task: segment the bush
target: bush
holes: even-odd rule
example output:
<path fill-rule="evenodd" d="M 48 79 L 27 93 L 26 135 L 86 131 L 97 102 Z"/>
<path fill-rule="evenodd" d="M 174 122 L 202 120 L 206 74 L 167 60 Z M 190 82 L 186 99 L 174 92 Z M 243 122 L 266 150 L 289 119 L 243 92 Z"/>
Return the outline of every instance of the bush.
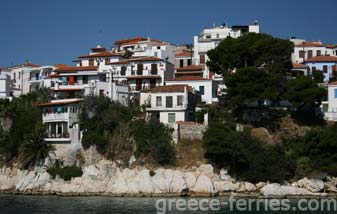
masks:
<path fill-rule="evenodd" d="M 82 169 L 78 167 L 74 166 L 70 166 L 60 167 L 57 163 L 56 166 L 52 167 L 48 169 L 47 168 L 47 172 L 51 175 L 53 179 L 55 179 L 57 175 L 61 178 L 66 181 L 68 181 L 75 177 L 81 177 L 83 173 Z"/>
<path fill-rule="evenodd" d="M 292 158 L 297 161 L 297 176 L 302 176 L 305 174 L 317 172 L 325 172 L 333 176 L 337 176 L 337 140 L 337 124 L 336 126 L 325 128 L 314 128 L 303 136 L 299 136 L 293 139 L 289 140 L 288 145 L 289 153 Z"/>
<path fill-rule="evenodd" d="M 137 156 L 144 155 L 151 155 L 155 159 L 157 163 L 162 165 L 172 163 L 175 158 L 175 152 L 174 148 L 171 143 L 171 132 L 169 127 L 160 122 L 155 118 L 150 118 L 149 121 L 142 120 L 138 120 L 133 123 L 132 127 L 134 139 L 137 147 L 136 154 Z"/>
<path fill-rule="evenodd" d="M 278 182 L 289 179 L 293 174 L 293 164 L 291 160 L 287 159 L 284 149 L 278 145 L 268 145 L 263 143 L 258 140 L 251 137 L 249 131 L 240 132 L 236 132 L 232 126 L 219 121 L 220 122 L 211 123 L 203 138 L 203 145 L 205 149 L 205 157 L 219 168 L 229 168 L 229 173 L 239 178 L 252 182 L 268 181 L 273 182 Z"/>

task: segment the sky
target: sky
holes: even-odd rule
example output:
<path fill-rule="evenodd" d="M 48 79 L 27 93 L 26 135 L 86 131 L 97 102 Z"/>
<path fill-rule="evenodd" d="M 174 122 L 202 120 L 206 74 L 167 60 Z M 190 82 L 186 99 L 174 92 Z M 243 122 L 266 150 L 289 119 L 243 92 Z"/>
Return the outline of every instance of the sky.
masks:
<path fill-rule="evenodd" d="M 193 44 L 193 36 L 199 34 L 204 27 L 210 27 L 214 24 L 241 25 L 249 25 L 255 20 L 259 21 L 261 31 L 279 38 L 287 38 L 294 36 L 308 40 L 320 40 L 327 44 L 337 44 L 337 0 L 331 0 L 140 0 L 0 0 L 0 67 L 20 64 L 27 60 L 42 65 L 52 65 L 61 63 L 70 64 L 79 56 L 87 54 L 91 48 L 99 44 L 103 45 L 107 48 L 111 48 L 115 40 L 140 36 L 149 37 L 177 44 Z"/>

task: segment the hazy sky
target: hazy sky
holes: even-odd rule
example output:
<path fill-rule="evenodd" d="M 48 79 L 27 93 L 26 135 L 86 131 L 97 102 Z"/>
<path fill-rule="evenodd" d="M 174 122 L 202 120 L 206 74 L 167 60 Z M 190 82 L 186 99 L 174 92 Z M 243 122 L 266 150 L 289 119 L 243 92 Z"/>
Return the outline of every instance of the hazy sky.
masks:
<path fill-rule="evenodd" d="M 7 66 L 21 63 L 28 59 L 33 62 L 41 65 L 63 63 L 70 64 L 78 56 L 88 53 L 90 48 L 100 43 L 110 49 L 114 41 L 118 39 L 140 36 L 149 37 L 171 42 L 176 44 L 193 43 L 193 36 L 199 34 L 204 27 L 225 22 L 229 25 L 247 25 L 258 19 L 262 31 L 277 37 L 286 38 L 293 36 L 310 40 L 321 40 L 325 43 L 337 43 L 337 0 L 213 0 L 82 0 L 0 0 L 0 66 Z"/>

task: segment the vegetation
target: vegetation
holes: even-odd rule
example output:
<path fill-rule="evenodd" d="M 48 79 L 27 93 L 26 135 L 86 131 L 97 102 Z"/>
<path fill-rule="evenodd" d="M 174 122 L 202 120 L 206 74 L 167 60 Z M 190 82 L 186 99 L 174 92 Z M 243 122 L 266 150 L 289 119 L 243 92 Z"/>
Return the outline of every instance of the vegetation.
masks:
<path fill-rule="evenodd" d="M 6 164 L 11 164 L 13 161 L 18 160 L 21 167 L 26 168 L 42 161 L 47 157 L 48 151 L 52 148 L 41 144 L 43 140 L 43 134 L 41 130 L 42 123 L 41 112 L 37 105 L 39 103 L 48 101 L 51 97 L 49 89 L 39 89 L 26 95 L 21 96 L 11 102 L 5 101 L 0 101 L 0 118 L 2 121 L 6 121 L 7 125 L 0 131 L 1 135 L 0 140 L 0 155 Z"/>
<path fill-rule="evenodd" d="M 229 168 L 229 173 L 241 179 L 253 182 L 265 181 L 278 182 L 291 178 L 293 173 L 292 170 L 294 168 L 291 160 L 287 159 L 284 149 L 279 145 L 271 145 L 265 144 L 256 139 L 252 138 L 247 130 L 243 132 L 237 132 L 232 124 L 228 124 L 218 121 L 214 123 L 211 123 L 203 138 L 203 143 L 205 151 L 205 157 L 219 168 Z"/>
<path fill-rule="evenodd" d="M 80 167 L 72 166 L 68 166 L 62 167 L 58 164 L 55 165 L 55 166 L 48 169 L 47 168 L 47 172 L 53 177 L 51 178 L 55 179 L 57 175 L 65 181 L 68 181 L 76 177 L 81 177 L 83 174 L 83 172 L 81 168 Z"/>
<path fill-rule="evenodd" d="M 307 176 L 316 172 L 325 172 L 333 176 L 337 176 L 337 143 L 336 139 L 337 135 L 337 124 L 332 127 L 324 128 L 315 128 L 306 133 L 305 135 L 294 138 L 287 141 L 287 145 L 289 150 L 289 156 L 297 162 L 296 174 L 298 177 Z"/>
<path fill-rule="evenodd" d="M 152 117 L 147 121 L 143 120 L 139 120 L 135 121 L 132 128 L 137 149 L 136 150 L 136 155 L 138 156 L 145 155 L 149 155 L 154 158 L 154 159 L 158 164 L 163 165 L 174 163 L 175 159 L 175 150 L 171 142 L 171 131 L 168 127 L 161 123 L 156 118 Z"/>

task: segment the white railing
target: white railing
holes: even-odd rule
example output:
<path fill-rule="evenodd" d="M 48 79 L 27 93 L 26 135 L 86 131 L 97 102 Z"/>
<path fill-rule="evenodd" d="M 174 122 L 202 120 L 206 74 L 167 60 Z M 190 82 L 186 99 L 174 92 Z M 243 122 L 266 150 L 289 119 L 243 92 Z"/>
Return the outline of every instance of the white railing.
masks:
<path fill-rule="evenodd" d="M 69 113 L 43 113 L 43 121 L 56 121 L 54 120 L 61 121 L 68 121 L 69 117 Z"/>

